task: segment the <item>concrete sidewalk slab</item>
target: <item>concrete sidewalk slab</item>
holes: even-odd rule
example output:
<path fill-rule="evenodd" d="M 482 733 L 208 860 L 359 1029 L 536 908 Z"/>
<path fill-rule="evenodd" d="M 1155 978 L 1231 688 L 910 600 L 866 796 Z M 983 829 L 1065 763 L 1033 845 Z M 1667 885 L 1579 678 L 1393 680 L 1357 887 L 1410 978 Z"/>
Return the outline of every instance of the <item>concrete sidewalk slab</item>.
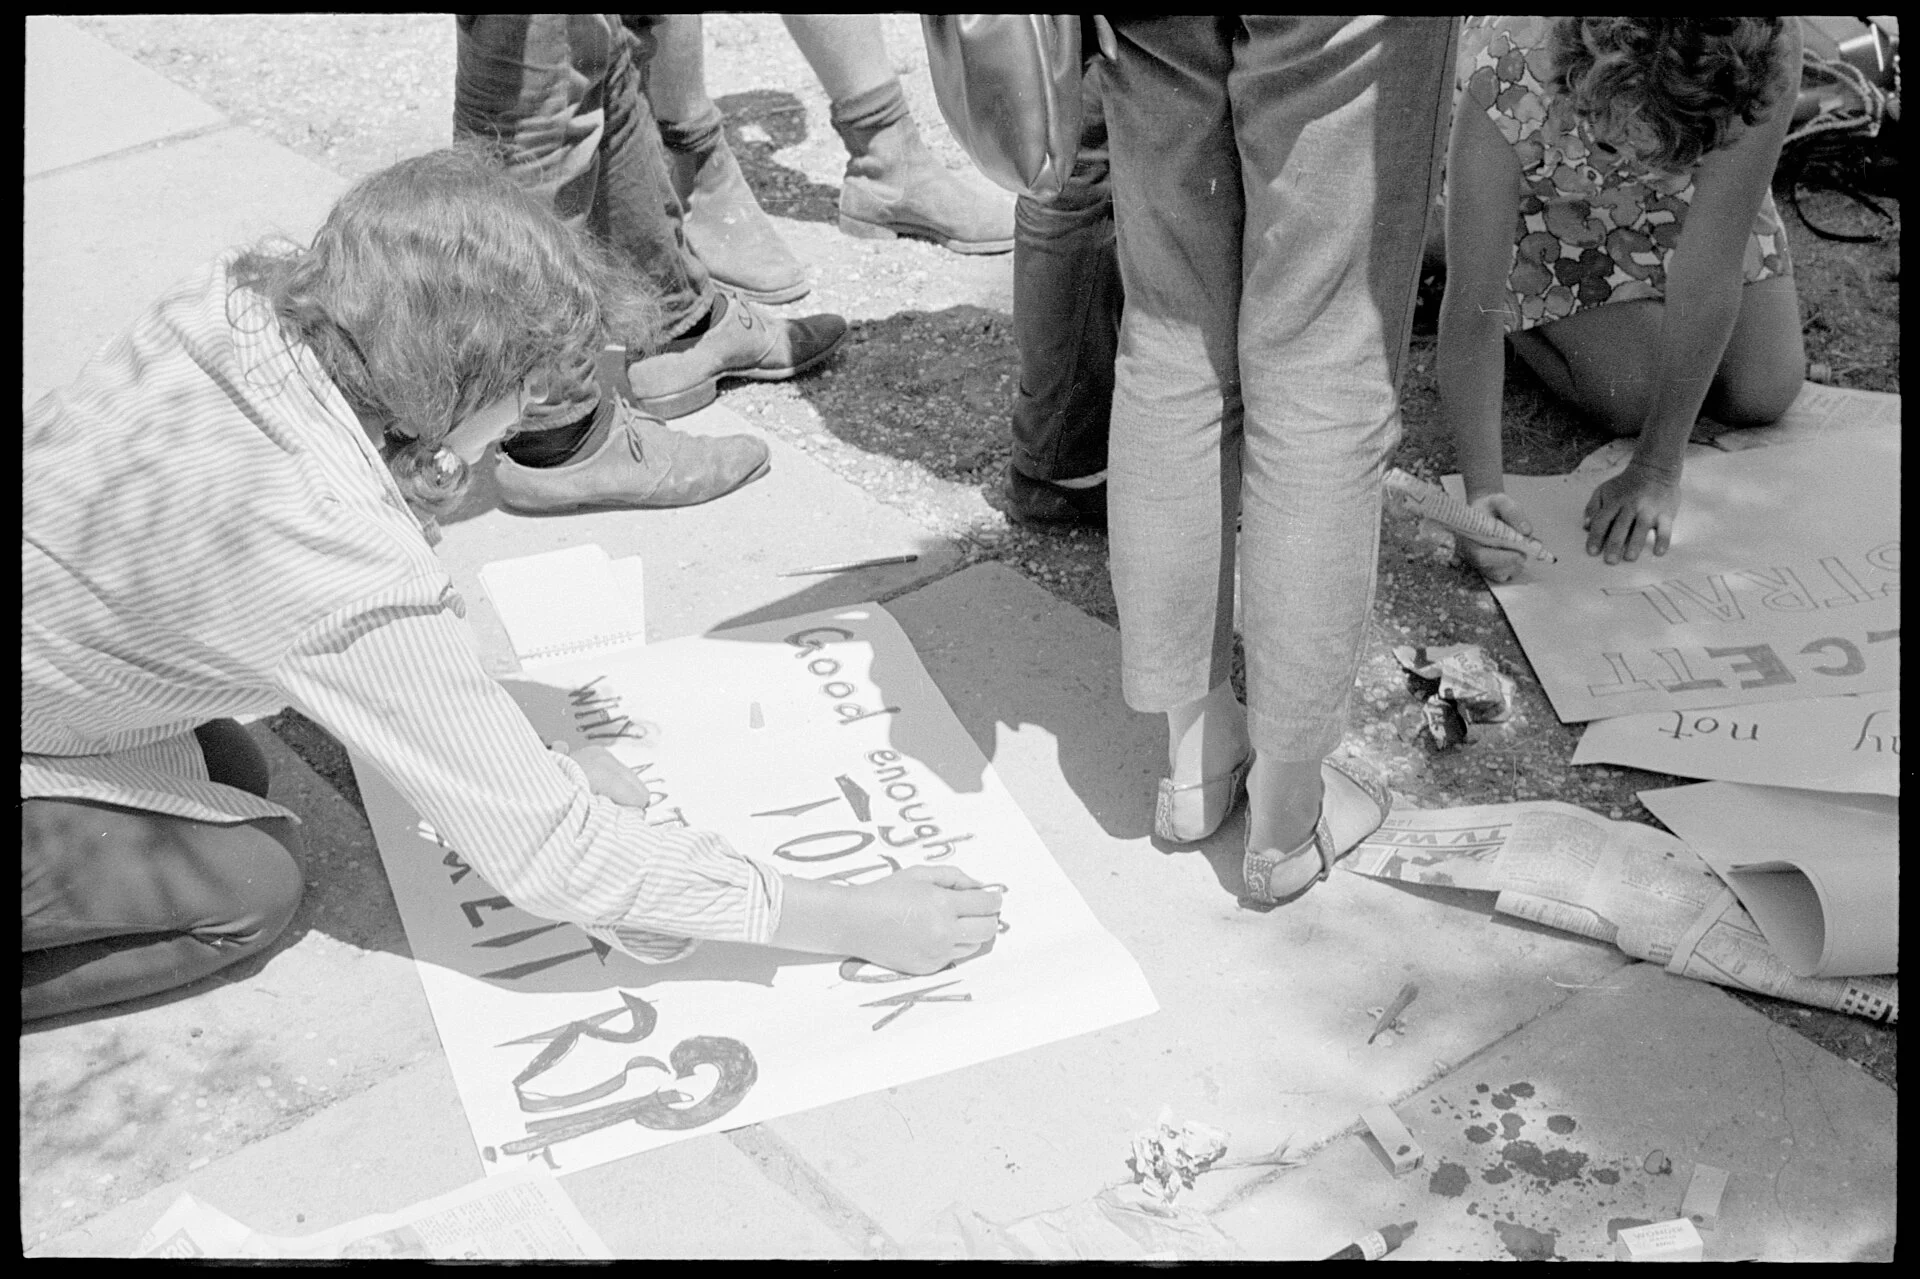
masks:
<path fill-rule="evenodd" d="M 1151 1125 L 1162 1106 L 1230 1131 L 1233 1155 L 1265 1153 L 1287 1138 L 1304 1148 L 1339 1134 L 1366 1105 L 1406 1095 L 1564 1001 L 1567 988 L 1606 980 L 1627 961 L 1616 949 L 1491 918 L 1484 900 L 1473 910 L 1343 872 L 1291 906 L 1267 914 L 1238 906 L 1240 818 L 1199 849 L 1159 848 L 1149 835 L 1153 785 L 1163 766 L 1164 736 L 1157 718 L 1128 712 L 1118 694 L 1119 635 L 998 565 L 973 567 L 889 603 L 934 679 L 1095 913 L 1141 963 L 1162 1010 L 1141 1020 L 768 1124 L 897 1240 L 910 1238 L 951 1201 L 1003 1221 L 1080 1200 L 1127 1176 L 1128 1136 Z M 1410 1033 L 1368 1046 L 1369 1014 L 1412 977 L 1426 992 L 1406 1017 Z M 1193 1202 L 1202 1208 L 1258 1174 L 1222 1172 L 1206 1179 Z M 1019 927 L 1017 898 L 1005 916 Z"/>
<path fill-rule="evenodd" d="M 1323 1257 L 1383 1223 L 1418 1220 L 1419 1228 L 1397 1259 L 1612 1259 L 1612 1231 L 1677 1216 L 1696 1162 L 1731 1172 L 1717 1228 L 1702 1231 L 1706 1260 L 1890 1261 L 1897 1231 L 1897 1096 L 1890 1088 L 1710 986 L 1668 975 L 1656 965 L 1634 964 L 1572 998 L 1551 1017 L 1527 1027 L 1395 1107 L 1425 1153 L 1424 1167 L 1395 1180 L 1369 1139 L 1350 1135 L 1298 1169 L 1270 1175 L 1213 1218 L 1252 1255 L 1300 1259 Z M 1671 1173 L 1649 1173 L 1646 1158 L 1657 1149 L 1671 1162 Z"/>
<path fill-rule="evenodd" d="M 498 505 L 491 455 L 480 465 L 469 500 L 446 522 L 436 552 L 469 607 L 467 616 L 488 668 L 499 675 L 518 669 L 506 634 L 477 574 L 489 562 L 592 543 L 616 559 L 637 554 L 644 566 L 648 638 L 656 641 L 885 597 L 956 567 L 960 551 L 898 510 L 856 490 L 806 454 L 717 403 L 670 424 L 676 429 L 703 435 L 751 434 L 768 442 L 773 463 L 766 477 L 709 503 L 670 510 L 599 511 L 549 516 L 518 515 Z M 784 578 L 781 571 L 907 553 L 918 554 L 917 562 L 830 575 Z"/>
<path fill-rule="evenodd" d="M 225 117 L 199 98 L 56 16 L 28 15 L 25 24 L 24 174 L 29 177 L 173 137 L 224 125 Z"/>
<path fill-rule="evenodd" d="M 436 1053 L 373 1087 L 181 1178 L 168 1182 L 75 1229 L 31 1244 L 29 1256 L 125 1256 L 183 1190 L 268 1235 L 308 1235 L 372 1214 L 393 1211 L 449 1192 L 479 1177 L 478 1160 L 445 1058 Z M 624 1258 L 840 1258 L 862 1255 L 764 1177 L 755 1162 L 722 1136 L 709 1136 L 616 1164 L 561 1177 L 562 1186 L 615 1255 Z"/>
<path fill-rule="evenodd" d="M 249 730 L 270 759 L 273 798 L 302 816 L 308 891 L 292 923 L 272 951 L 173 993 L 119 1006 L 106 1016 L 51 1019 L 28 1026 L 20 1041 L 21 1222 L 24 1239 L 60 1234 L 112 1204 L 182 1177 L 197 1163 L 221 1158 L 384 1080 L 406 1065 L 441 1054 L 426 1002 L 365 818 L 262 725 Z"/>
<path fill-rule="evenodd" d="M 25 404 L 71 380 L 94 353 L 150 305 L 167 288 L 229 248 L 274 235 L 309 238 L 346 184 L 340 177 L 242 128 L 229 128 L 29 179 L 24 186 L 23 340 L 23 394 Z"/>

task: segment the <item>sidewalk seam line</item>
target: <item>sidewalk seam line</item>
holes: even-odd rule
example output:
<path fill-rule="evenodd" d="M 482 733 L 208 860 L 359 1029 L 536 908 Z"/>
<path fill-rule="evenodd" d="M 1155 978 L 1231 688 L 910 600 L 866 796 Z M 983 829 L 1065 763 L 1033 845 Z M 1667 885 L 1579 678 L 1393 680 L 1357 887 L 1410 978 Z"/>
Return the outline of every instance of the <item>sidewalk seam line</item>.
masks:
<path fill-rule="evenodd" d="M 23 183 L 28 184 L 173 145 L 198 140 L 226 130 L 250 131 L 244 126 L 223 118 L 220 122 L 154 139 L 24 176 Z"/>
<path fill-rule="evenodd" d="M 838 1190 L 796 1150 L 764 1124 L 755 1124 L 726 1132 L 727 1140 L 751 1160 L 767 1180 L 796 1199 L 843 1240 L 854 1245 L 862 1256 L 873 1257 L 877 1238 L 888 1255 L 898 1255 L 899 1245 L 880 1224 Z"/>

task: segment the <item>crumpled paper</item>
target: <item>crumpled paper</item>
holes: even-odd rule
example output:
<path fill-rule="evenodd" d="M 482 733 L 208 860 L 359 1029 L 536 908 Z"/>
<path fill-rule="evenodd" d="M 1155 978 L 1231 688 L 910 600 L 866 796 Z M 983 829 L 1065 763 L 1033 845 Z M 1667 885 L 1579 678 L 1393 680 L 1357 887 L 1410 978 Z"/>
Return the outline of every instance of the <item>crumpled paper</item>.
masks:
<path fill-rule="evenodd" d="M 1154 1198 L 1140 1185 L 1107 1188 L 1091 1199 L 1002 1225 L 963 1205 L 951 1204 L 901 1247 L 907 1258 L 942 1260 L 1110 1260 L 1155 1261 L 1226 1260 L 1239 1258 L 1238 1246 L 1202 1214 Z"/>
<path fill-rule="evenodd" d="M 1500 723 L 1511 717 L 1515 686 L 1513 679 L 1499 669 L 1478 644 L 1427 647 L 1397 646 L 1392 651 L 1402 667 L 1420 679 L 1438 682 L 1438 690 L 1428 697 L 1425 712 L 1427 730 L 1438 748 L 1445 749 L 1467 740 L 1467 722 Z"/>
<path fill-rule="evenodd" d="M 1150 1196 L 1171 1203 L 1183 1188 L 1191 1190 L 1195 1179 L 1225 1155 L 1229 1135 L 1222 1129 L 1192 1120 L 1175 1127 L 1170 1107 L 1163 1107 L 1154 1128 L 1132 1135 L 1129 1162 L 1136 1181 Z"/>

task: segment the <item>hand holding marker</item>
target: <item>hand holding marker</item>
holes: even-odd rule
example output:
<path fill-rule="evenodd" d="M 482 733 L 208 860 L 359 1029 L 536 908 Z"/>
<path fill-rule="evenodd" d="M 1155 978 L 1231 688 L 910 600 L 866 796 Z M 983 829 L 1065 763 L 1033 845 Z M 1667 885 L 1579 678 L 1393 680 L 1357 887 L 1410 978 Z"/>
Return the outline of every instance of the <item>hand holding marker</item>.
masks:
<path fill-rule="evenodd" d="M 1393 467 L 1384 476 L 1385 486 L 1399 498 L 1408 510 L 1476 543 L 1497 548 L 1518 551 L 1550 563 L 1557 563 L 1557 557 L 1547 551 L 1540 541 L 1522 534 L 1500 520 L 1453 497 L 1442 489 Z"/>

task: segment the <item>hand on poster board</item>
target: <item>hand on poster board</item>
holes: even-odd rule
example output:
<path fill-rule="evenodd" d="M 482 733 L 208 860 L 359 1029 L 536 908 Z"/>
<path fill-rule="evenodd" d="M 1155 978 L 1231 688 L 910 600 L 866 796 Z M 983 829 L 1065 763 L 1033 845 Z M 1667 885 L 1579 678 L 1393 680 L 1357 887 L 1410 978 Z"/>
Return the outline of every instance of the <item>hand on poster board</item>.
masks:
<path fill-rule="evenodd" d="M 924 976 L 970 955 L 997 936 L 1002 895 L 949 865 L 914 866 L 857 887 L 786 877 L 782 916 L 774 944 L 810 952 L 850 955 L 899 972 Z"/>
<path fill-rule="evenodd" d="M 599 746 L 587 746 L 572 752 L 565 742 L 555 740 L 549 747 L 557 753 L 569 755 L 585 774 L 591 791 L 624 806 L 646 809 L 651 801 L 649 790 L 609 749 Z"/>
<path fill-rule="evenodd" d="M 1604 553 L 1607 565 L 1637 561 L 1642 548 L 1651 538 L 1653 554 L 1660 556 L 1667 554 L 1680 501 L 1679 474 L 1668 474 L 1635 459 L 1618 475 L 1597 486 L 1584 509 L 1584 526 L 1588 533 L 1586 549 L 1590 556 Z"/>

